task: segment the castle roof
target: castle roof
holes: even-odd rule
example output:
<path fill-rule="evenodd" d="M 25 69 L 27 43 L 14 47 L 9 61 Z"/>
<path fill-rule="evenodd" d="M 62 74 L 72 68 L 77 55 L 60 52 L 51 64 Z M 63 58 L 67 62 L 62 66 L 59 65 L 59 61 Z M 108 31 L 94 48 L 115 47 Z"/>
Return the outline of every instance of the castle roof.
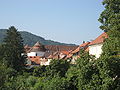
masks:
<path fill-rule="evenodd" d="M 37 52 L 42 51 L 46 51 L 45 47 L 43 47 L 45 46 L 40 43 L 38 41 L 30 50 L 30 52 Z"/>

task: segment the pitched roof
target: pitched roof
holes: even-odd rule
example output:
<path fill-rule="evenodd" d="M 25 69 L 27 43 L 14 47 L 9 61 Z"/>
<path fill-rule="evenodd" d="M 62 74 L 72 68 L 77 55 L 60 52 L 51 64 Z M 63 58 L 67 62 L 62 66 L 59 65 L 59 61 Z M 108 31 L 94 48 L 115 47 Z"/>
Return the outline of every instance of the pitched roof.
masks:
<path fill-rule="evenodd" d="M 89 45 L 99 44 L 104 42 L 105 38 L 108 38 L 107 32 L 106 34 L 105 32 L 103 33 L 90 43 Z"/>
<path fill-rule="evenodd" d="M 50 55 L 46 58 L 51 59 L 53 58 L 53 55 Z"/>
<path fill-rule="evenodd" d="M 67 55 L 66 59 L 67 57 L 67 59 L 72 57 L 74 55 L 72 54 L 68 54 L 70 55 Z"/>
<path fill-rule="evenodd" d="M 30 47 L 28 45 L 28 44 L 24 46 L 25 49 Z"/>
<path fill-rule="evenodd" d="M 44 46 L 45 45 L 40 44 L 42 43 L 37 42 L 30 50 L 30 52 L 33 52 L 44 51 L 46 50 Z"/>
<path fill-rule="evenodd" d="M 90 43 L 91 42 L 88 42 L 84 43 L 80 45 L 78 45 L 80 46 L 71 52 L 73 54 L 79 52 L 82 47 L 86 50 L 88 46 Z"/>
<path fill-rule="evenodd" d="M 61 51 L 62 54 L 68 55 L 70 52 L 68 51 Z"/>
<path fill-rule="evenodd" d="M 26 53 L 29 52 L 29 50 L 32 48 L 27 45 L 25 45 L 24 48 Z"/>
<path fill-rule="evenodd" d="M 91 42 L 87 42 L 82 44 L 81 43 L 80 47 L 85 47 L 89 45 L 90 43 Z"/>
<path fill-rule="evenodd" d="M 60 45 L 46 45 L 45 48 L 50 51 L 68 51 L 76 49 L 78 46 L 72 46 Z"/>
<path fill-rule="evenodd" d="M 33 46 L 39 47 L 43 45 L 39 42 L 35 42 L 37 43 Z"/>
<path fill-rule="evenodd" d="M 74 50 L 71 52 L 72 54 L 76 53 L 80 51 L 80 47 L 78 47 L 78 48 Z"/>

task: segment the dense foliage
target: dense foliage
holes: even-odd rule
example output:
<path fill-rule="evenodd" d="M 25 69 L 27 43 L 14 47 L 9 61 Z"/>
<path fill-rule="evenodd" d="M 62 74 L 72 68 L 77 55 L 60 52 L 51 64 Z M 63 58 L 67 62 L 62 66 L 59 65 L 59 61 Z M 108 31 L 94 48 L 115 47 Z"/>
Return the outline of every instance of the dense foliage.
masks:
<path fill-rule="evenodd" d="M 4 56 L 3 60 L 7 65 L 7 66 L 12 68 L 16 70 L 21 70 L 22 66 L 23 68 L 25 63 L 25 59 L 24 55 L 22 55 L 24 52 L 23 41 L 21 36 L 19 32 L 16 31 L 18 30 L 14 27 L 12 26 L 7 30 L 7 34 L 5 40 L 4 38 L 4 42 L 3 49 L 4 47 L 4 52 L 3 56 Z"/>
<path fill-rule="evenodd" d="M 108 90 L 119 90 L 120 88 L 120 72 L 119 74 L 120 70 L 120 0 L 104 0 L 103 3 L 104 7 L 105 5 L 105 9 L 102 13 L 99 19 L 99 20 L 102 24 L 100 28 L 105 31 L 108 35 L 108 37 L 105 41 L 105 43 L 104 43 L 102 48 L 103 52 L 101 56 L 98 60 L 97 64 L 99 73 L 101 80 L 101 89 Z"/>
<path fill-rule="evenodd" d="M 105 6 L 105 10 L 101 13 L 99 20 L 102 24 L 100 27 L 102 30 L 107 31 L 112 30 L 116 30 L 120 31 L 120 0 L 103 0 L 103 5 Z"/>

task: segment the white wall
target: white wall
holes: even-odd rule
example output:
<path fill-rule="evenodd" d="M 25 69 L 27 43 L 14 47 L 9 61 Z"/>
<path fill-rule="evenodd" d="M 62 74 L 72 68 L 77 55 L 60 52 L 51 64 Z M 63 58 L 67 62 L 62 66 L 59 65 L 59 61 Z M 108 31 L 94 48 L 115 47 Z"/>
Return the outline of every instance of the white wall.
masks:
<path fill-rule="evenodd" d="M 36 56 L 36 52 L 29 52 L 31 53 L 27 53 L 27 56 Z"/>
<path fill-rule="evenodd" d="M 36 52 L 37 54 L 37 56 L 44 56 L 45 52 Z"/>
<path fill-rule="evenodd" d="M 91 55 L 95 55 L 97 59 L 98 58 L 99 58 L 102 52 L 102 48 L 103 44 L 95 44 L 97 45 L 93 45 L 89 46 L 89 54 Z"/>
<path fill-rule="evenodd" d="M 43 61 L 40 62 L 40 65 L 45 65 L 45 66 L 50 64 L 51 59 L 47 59 L 49 60 L 45 62 L 43 62 L 44 60 L 43 58 Z"/>
<path fill-rule="evenodd" d="M 45 52 L 31 52 L 26 54 L 28 55 L 26 56 L 37 56 L 35 55 L 40 56 L 44 56 Z"/>

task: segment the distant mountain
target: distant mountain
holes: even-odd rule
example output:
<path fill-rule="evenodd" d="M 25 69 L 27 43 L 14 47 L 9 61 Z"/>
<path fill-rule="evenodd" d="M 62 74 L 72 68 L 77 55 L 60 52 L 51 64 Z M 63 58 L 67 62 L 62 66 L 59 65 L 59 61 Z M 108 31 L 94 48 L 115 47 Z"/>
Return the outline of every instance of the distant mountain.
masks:
<path fill-rule="evenodd" d="M 47 40 L 42 37 L 35 35 L 29 32 L 24 31 L 20 31 L 22 37 L 24 41 L 24 45 L 28 44 L 28 45 L 32 46 L 38 41 L 44 45 L 64 45 L 73 46 L 76 44 L 70 44 L 62 43 L 50 40 Z M 4 38 L 6 35 L 6 33 L 7 29 L 0 29 L 0 43 L 2 43 Z"/>

